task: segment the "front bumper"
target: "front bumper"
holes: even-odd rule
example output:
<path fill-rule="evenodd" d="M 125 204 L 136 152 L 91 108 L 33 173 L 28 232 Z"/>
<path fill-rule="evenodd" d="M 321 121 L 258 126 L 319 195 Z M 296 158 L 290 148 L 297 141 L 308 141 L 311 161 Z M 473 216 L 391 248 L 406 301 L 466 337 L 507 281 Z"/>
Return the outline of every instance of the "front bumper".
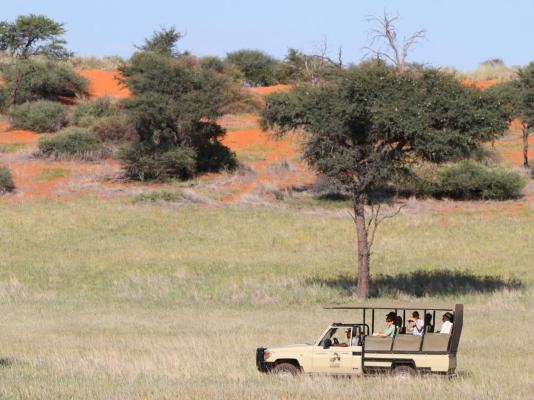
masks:
<path fill-rule="evenodd" d="M 258 371 L 263 372 L 268 372 L 272 369 L 273 363 L 271 362 L 265 361 L 264 356 L 264 354 L 266 349 L 261 347 L 256 349 L 256 364 Z"/>

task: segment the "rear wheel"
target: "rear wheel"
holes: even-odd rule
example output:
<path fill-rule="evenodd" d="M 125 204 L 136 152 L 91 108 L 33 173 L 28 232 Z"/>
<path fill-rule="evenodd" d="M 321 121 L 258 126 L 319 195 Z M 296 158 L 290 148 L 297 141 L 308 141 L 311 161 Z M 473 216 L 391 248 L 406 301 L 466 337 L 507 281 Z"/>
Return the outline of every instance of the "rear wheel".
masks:
<path fill-rule="evenodd" d="M 407 378 L 412 377 L 416 375 L 416 371 L 415 368 L 409 365 L 398 365 L 393 368 L 393 375 L 400 378 Z"/>
<path fill-rule="evenodd" d="M 298 374 L 300 371 L 295 365 L 288 363 L 280 363 L 273 368 L 272 373 L 273 373 L 279 376 L 288 377 L 292 377 Z"/>

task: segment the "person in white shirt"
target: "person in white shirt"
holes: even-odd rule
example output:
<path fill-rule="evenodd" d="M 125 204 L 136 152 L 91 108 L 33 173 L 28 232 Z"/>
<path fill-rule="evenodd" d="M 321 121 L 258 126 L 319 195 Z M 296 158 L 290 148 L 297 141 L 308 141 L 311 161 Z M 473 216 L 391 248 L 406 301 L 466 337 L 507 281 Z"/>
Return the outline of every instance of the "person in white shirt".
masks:
<path fill-rule="evenodd" d="M 453 314 L 449 312 L 448 312 L 443 315 L 442 320 L 443 321 L 441 329 L 439 333 L 444 334 L 451 334 L 452 329 L 453 325 Z"/>
<path fill-rule="evenodd" d="M 358 346 L 358 340 L 357 333 L 356 329 L 347 328 L 346 333 L 347 340 L 341 343 L 337 344 L 337 346 L 341 347 Z"/>
<path fill-rule="evenodd" d="M 422 336 L 424 331 L 425 322 L 421 319 L 418 311 L 414 311 L 412 314 L 412 317 L 408 319 L 408 323 L 410 328 L 412 331 L 413 335 L 415 335 Z"/>

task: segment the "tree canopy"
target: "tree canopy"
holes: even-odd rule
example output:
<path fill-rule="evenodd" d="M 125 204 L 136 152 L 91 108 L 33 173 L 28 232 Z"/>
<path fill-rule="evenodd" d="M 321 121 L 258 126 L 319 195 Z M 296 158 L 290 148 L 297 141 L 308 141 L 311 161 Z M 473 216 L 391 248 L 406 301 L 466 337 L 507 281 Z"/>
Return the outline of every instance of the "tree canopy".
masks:
<path fill-rule="evenodd" d="M 43 15 L 31 14 L 27 16 L 19 16 L 14 22 L 4 21 L 0 21 L 0 50 L 22 59 L 27 59 L 35 55 L 43 55 L 50 58 L 64 58 L 70 55 L 65 46 L 66 42 L 61 37 L 65 32 L 64 24 L 55 21 Z"/>
<path fill-rule="evenodd" d="M 168 56 L 175 56 L 179 55 L 177 48 L 177 42 L 181 39 L 183 35 L 177 31 L 175 27 L 169 28 L 163 28 L 160 30 L 154 32 L 151 38 L 147 38 L 142 46 L 138 46 L 138 49 L 142 51 L 149 51 L 157 53 Z"/>

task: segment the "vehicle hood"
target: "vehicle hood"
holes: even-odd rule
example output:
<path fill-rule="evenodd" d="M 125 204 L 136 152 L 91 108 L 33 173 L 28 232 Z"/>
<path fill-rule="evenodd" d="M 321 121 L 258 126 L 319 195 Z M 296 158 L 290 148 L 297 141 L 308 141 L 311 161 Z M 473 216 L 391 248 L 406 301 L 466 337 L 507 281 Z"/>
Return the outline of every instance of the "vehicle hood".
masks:
<path fill-rule="evenodd" d="M 313 344 L 309 343 L 307 344 L 296 344 L 286 345 L 268 346 L 266 350 L 267 351 L 272 353 L 277 352 L 281 352 L 293 350 L 299 350 L 308 349 L 313 347 Z"/>

